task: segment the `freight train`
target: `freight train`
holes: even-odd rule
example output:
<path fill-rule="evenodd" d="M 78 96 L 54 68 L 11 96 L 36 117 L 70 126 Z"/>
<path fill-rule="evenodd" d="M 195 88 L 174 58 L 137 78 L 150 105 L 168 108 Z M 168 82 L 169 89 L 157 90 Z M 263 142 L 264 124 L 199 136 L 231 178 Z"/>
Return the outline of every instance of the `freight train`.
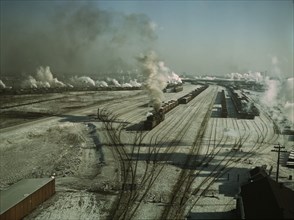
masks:
<path fill-rule="evenodd" d="M 171 100 L 162 104 L 162 105 L 158 111 L 154 110 L 153 110 L 148 114 L 147 118 L 144 122 L 144 126 L 145 130 L 150 130 L 152 129 L 165 119 L 165 114 L 180 104 L 186 104 L 191 101 L 191 100 L 197 96 L 206 89 L 208 88 L 208 85 L 205 85 L 201 87 L 196 89 L 184 96 L 183 96 L 176 100 Z"/>
<path fill-rule="evenodd" d="M 165 116 L 164 111 L 163 113 L 163 108 L 161 107 L 158 111 L 154 110 L 149 113 L 146 120 L 144 122 L 144 126 L 146 130 L 150 130 L 156 126 L 161 122 L 164 120 Z"/>
<path fill-rule="evenodd" d="M 254 104 L 250 102 L 248 97 L 245 94 L 238 90 L 239 91 L 234 90 L 231 88 L 230 87 L 231 94 L 231 98 L 234 105 L 238 114 L 238 117 L 242 119 L 254 119 L 255 116 L 259 116 L 260 114 L 259 110 L 257 108 Z"/>
<path fill-rule="evenodd" d="M 221 116 L 222 118 L 226 118 L 228 117 L 228 113 L 226 101 L 225 94 L 224 90 L 222 90 L 221 95 L 221 105 L 222 109 L 221 110 Z"/>
<path fill-rule="evenodd" d="M 183 91 L 183 87 L 182 84 L 178 84 L 174 85 L 173 84 L 169 84 L 163 91 L 164 92 L 173 92 L 177 93 L 178 92 Z"/>

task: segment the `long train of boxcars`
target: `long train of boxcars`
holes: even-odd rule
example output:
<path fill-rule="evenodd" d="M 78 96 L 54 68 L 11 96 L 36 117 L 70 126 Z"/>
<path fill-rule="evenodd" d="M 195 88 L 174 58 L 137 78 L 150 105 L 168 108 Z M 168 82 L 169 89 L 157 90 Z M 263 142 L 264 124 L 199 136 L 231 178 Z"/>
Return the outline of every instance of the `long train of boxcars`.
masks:
<path fill-rule="evenodd" d="M 260 112 L 259 111 L 255 105 L 249 101 L 248 97 L 243 93 L 238 93 L 234 90 L 231 88 L 230 87 L 231 94 L 231 98 L 234 105 L 238 114 L 238 117 L 242 119 L 254 119 L 255 116 L 259 116 Z"/>
<path fill-rule="evenodd" d="M 179 85 L 169 85 L 162 91 L 165 92 L 178 92 L 183 91 L 183 87 L 180 83 Z"/>
<path fill-rule="evenodd" d="M 221 117 L 223 118 L 227 118 L 228 116 L 227 106 L 226 101 L 225 94 L 224 90 L 222 90 L 221 95 L 221 108 L 222 106 L 221 113 Z"/>
<path fill-rule="evenodd" d="M 158 111 L 152 110 L 147 117 L 147 118 L 144 122 L 144 126 L 145 130 L 150 130 L 152 129 L 165 119 L 165 113 L 169 112 L 170 110 L 174 108 L 180 104 L 186 104 L 191 101 L 191 100 L 197 96 L 206 89 L 208 88 L 208 85 L 203 85 L 205 86 L 200 87 L 185 95 L 176 100 L 171 100 L 163 104 L 159 110 Z"/>

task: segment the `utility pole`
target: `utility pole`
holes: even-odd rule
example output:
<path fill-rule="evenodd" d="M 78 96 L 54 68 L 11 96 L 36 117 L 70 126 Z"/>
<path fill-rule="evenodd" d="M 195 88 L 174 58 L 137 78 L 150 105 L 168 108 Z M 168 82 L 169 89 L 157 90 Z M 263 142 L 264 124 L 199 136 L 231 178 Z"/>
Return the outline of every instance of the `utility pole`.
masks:
<path fill-rule="evenodd" d="M 284 150 L 280 150 L 285 148 L 286 147 L 280 146 L 279 142 L 278 145 L 279 146 L 274 146 L 275 149 L 270 151 L 274 152 L 278 152 L 277 166 L 276 177 L 276 182 L 278 182 L 279 172 L 280 157 L 280 152 L 288 152 Z"/>

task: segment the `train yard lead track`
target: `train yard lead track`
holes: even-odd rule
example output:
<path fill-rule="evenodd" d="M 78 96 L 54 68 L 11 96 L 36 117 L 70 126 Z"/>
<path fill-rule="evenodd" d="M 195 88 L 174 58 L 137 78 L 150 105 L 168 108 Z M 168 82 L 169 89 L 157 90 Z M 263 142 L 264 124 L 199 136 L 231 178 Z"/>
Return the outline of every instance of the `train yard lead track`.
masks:
<path fill-rule="evenodd" d="M 180 126 L 181 122 L 172 121 L 165 125 L 160 125 L 164 129 L 155 129 L 147 132 L 137 131 L 133 142 L 133 147 L 127 153 L 126 148 L 122 143 L 120 139 L 121 133 L 125 127 L 116 117 L 106 114 L 108 119 L 105 121 L 108 133 L 110 133 L 110 138 L 114 144 L 115 149 L 120 156 L 121 166 L 122 189 L 118 200 L 116 204 L 116 208 L 111 216 L 112 219 L 130 219 L 134 218 L 137 211 L 139 211 L 139 207 L 167 163 L 158 163 L 158 161 L 169 161 L 169 156 L 161 156 L 172 154 L 176 151 L 176 146 L 184 136 L 187 130 L 190 126 L 190 122 L 183 126 L 172 142 L 165 138 L 166 134 L 170 133 L 175 124 Z M 251 133 L 252 125 L 250 125 L 244 120 L 238 120 L 234 119 L 230 120 L 234 128 L 238 133 L 239 138 L 235 139 L 233 146 L 234 151 L 229 151 L 215 167 L 213 171 L 193 189 L 194 181 L 200 173 L 218 154 L 223 146 L 225 146 L 228 140 L 228 136 L 225 136 L 223 131 L 216 141 L 217 133 L 216 129 L 219 119 L 213 119 L 213 125 L 209 132 L 206 128 L 210 114 L 207 112 L 201 125 L 202 129 L 197 134 L 190 153 L 197 156 L 200 150 L 199 146 L 202 145 L 203 137 L 205 133 L 209 134 L 208 146 L 205 155 L 199 162 L 191 161 L 192 156 L 188 156 L 183 168 L 173 189 L 172 196 L 168 204 L 164 209 L 161 216 L 162 219 L 173 218 L 182 218 L 186 215 L 184 210 L 191 210 L 195 205 L 214 183 L 222 176 L 231 169 L 230 165 L 240 163 L 245 160 L 245 157 L 235 159 L 236 153 L 248 139 Z M 255 131 L 257 134 L 256 144 L 253 145 L 252 150 L 245 155 L 248 157 L 256 150 L 278 138 L 274 137 L 267 138 L 267 143 L 264 143 L 269 132 L 263 118 L 260 118 L 260 126 L 253 122 Z M 138 179 L 137 174 L 138 158 L 140 154 L 141 146 L 147 146 L 143 142 L 148 135 L 149 137 L 148 157 L 146 157 L 145 170 L 142 177 Z M 133 189 L 125 191 L 124 187 L 128 183 L 134 185 L 145 186 L 144 190 Z M 121 111 L 116 115 L 118 117 L 127 113 L 127 111 Z M 197 171 L 192 169 L 185 169 L 189 167 L 198 167 Z M 159 150 L 164 146 L 164 152 Z M 214 141 L 210 140 L 214 134 Z M 114 127 L 115 122 L 120 123 Z M 228 119 L 223 120 L 226 124 Z M 192 116 L 188 114 L 185 116 L 190 117 Z M 213 147 L 209 150 L 211 144 Z M 243 128 L 240 128 L 241 124 Z"/>
<path fill-rule="evenodd" d="M 187 159 L 181 172 L 173 189 L 171 199 L 170 197 L 169 205 L 165 207 L 161 216 L 161 219 L 167 219 L 172 218 L 178 215 L 182 208 L 183 201 L 187 195 L 188 197 L 188 192 L 190 189 L 192 182 L 190 177 L 192 172 L 194 172 L 193 168 L 200 163 L 194 157 L 194 155 L 198 156 L 199 154 L 201 142 L 207 127 L 208 121 L 210 117 L 213 105 L 215 101 L 216 96 L 216 92 L 212 99 L 208 109 L 201 123 L 200 128 L 197 133 L 193 143 Z M 192 166 L 192 169 L 187 169 Z"/>

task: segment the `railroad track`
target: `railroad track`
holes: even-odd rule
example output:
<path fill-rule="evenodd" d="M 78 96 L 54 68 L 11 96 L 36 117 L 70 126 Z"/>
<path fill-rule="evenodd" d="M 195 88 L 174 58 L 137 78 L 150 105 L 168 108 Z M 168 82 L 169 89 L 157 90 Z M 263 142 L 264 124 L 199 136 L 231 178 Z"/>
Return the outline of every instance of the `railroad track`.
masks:
<path fill-rule="evenodd" d="M 167 163 L 159 164 L 158 165 L 158 161 L 169 161 L 172 154 L 176 150 L 177 146 L 180 142 L 192 124 L 192 119 L 185 123 L 185 117 L 188 118 L 195 117 L 201 107 L 201 103 L 197 103 L 197 108 L 193 109 L 195 110 L 190 112 L 188 108 L 187 114 L 182 114 L 184 115 L 182 119 L 176 123 L 178 127 L 183 126 L 183 127 L 171 141 L 168 140 L 164 134 L 164 130 L 168 133 L 174 129 L 173 123 L 169 123 L 168 125 L 163 125 L 165 129 L 161 130 L 159 127 L 159 132 L 152 132 L 150 140 L 150 151 L 149 158 L 146 162 L 150 168 L 150 172 L 144 172 L 146 174 L 142 180 L 141 184 L 146 186 L 144 191 L 139 197 L 139 193 L 135 198 L 134 196 L 134 201 L 137 200 L 135 207 L 127 219 L 133 218 L 136 212 L 140 206 L 144 198 L 147 194 L 159 176 L 166 164 Z M 162 152 L 160 152 L 160 149 L 165 146 L 165 150 Z M 205 97 L 201 98 L 201 102 L 205 102 Z M 153 162 L 151 167 L 150 164 L 151 160 Z M 190 108 L 195 107 L 192 104 Z"/>
<path fill-rule="evenodd" d="M 203 161 L 201 161 L 201 167 L 196 174 L 194 174 L 194 170 L 190 171 L 188 176 L 187 174 L 188 180 L 185 189 L 184 193 L 182 195 L 180 202 L 174 210 L 174 214 L 169 215 L 171 216 L 175 216 L 175 218 L 183 218 L 184 207 L 186 204 L 189 198 L 189 190 L 192 184 L 195 179 L 201 172 L 204 168 L 203 163 L 205 162 L 206 165 L 218 154 L 222 147 L 218 147 L 222 144 L 222 146 L 226 144 L 228 137 L 225 138 L 224 143 L 223 141 L 224 137 L 224 133 L 222 131 L 222 134 L 218 143 L 214 143 L 214 147 L 210 153 L 208 157 L 207 158 L 207 152 L 206 154 Z M 211 176 L 208 176 L 200 185 L 196 190 L 196 191 L 194 189 L 193 193 L 195 196 L 195 192 L 211 178 Z M 228 154 L 220 163 L 220 164 L 227 159 Z M 237 142 L 235 142 L 236 147 L 237 146 L 242 145 Z M 218 165 L 211 174 L 217 169 L 220 165 Z M 215 132 L 215 138 L 214 136 L 215 141 L 214 142 L 216 141 L 216 131 Z M 207 187 L 207 188 L 203 193 L 208 189 L 211 184 Z M 227 122 L 227 120 L 224 121 Z M 244 142 L 246 141 L 245 139 Z M 217 151 L 215 150 L 218 149 Z M 223 169 L 222 167 L 221 170 Z M 166 217 L 165 215 L 164 218 Z M 216 126 L 215 129 L 216 130 Z"/>
<path fill-rule="evenodd" d="M 189 211 L 193 210 L 192 209 L 201 198 L 201 197 L 209 188 L 212 184 L 229 171 L 235 167 L 231 165 L 236 165 L 239 163 L 243 162 L 252 157 L 252 153 L 253 154 L 260 151 L 259 149 L 265 144 L 264 141 L 267 136 L 268 131 L 265 122 L 262 122 L 265 124 L 261 124 L 260 128 L 256 122 L 253 122 L 254 126 L 255 133 L 257 133 L 257 138 L 251 150 L 250 150 L 244 154 L 243 153 L 242 159 L 240 158 L 236 160 L 228 159 L 226 164 L 225 165 L 225 169 L 223 169 L 223 172 L 217 172 L 217 176 L 216 174 L 208 185 L 202 192 L 196 200 L 191 207 Z M 249 128 L 249 125 L 242 120 L 241 119 L 241 123 L 244 127 L 245 128 Z M 247 139 L 246 137 L 244 142 L 243 140 L 243 143 L 245 143 Z M 247 136 L 248 138 L 250 134 L 250 131 Z M 273 137 L 271 137 L 270 140 L 273 140 Z M 263 134 L 265 131 L 265 135 Z M 261 149 L 264 150 L 264 149 L 265 148 Z"/>
<path fill-rule="evenodd" d="M 149 167 L 150 172 L 145 172 L 146 174 L 142 180 L 141 184 L 146 186 L 146 188 L 142 195 L 136 198 L 138 198 L 137 204 L 133 210 L 133 211 L 130 216 L 130 218 L 132 218 L 138 209 L 142 202 L 145 197 L 159 176 L 166 164 L 158 164 L 158 161 L 169 161 L 170 157 L 175 150 L 177 145 L 182 139 L 186 131 L 190 126 L 189 122 L 185 124 L 183 119 L 176 125 L 180 126 L 182 122 L 184 127 L 184 128 L 180 130 L 180 131 L 177 135 L 173 140 L 169 142 L 164 142 L 163 138 L 159 138 L 157 137 L 161 136 L 158 132 L 154 142 L 152 148 L 151 145 L 149 149 L 154 149 L 150 151 L 149 157 L 146 162 Z M 166 149 L 165 147 L 164 153 L 163 151 L 161 155 L 160 148 L 167 144 Z M 192 111 L 191 113 L 186 115 L 187 118 L 191 117 Z M 170 126 L 170 130 L 174 130 L 174 126 Z M 150 167 L 150 162 L 152 159 L 153 164 Z M 155 149 L 157 148 L 158 150 Z M 136 199 L 135 197 L 134 200 Z"/>
<path fill-rule="evenodd" d="M 193 208 L 206 193 L 215 182 L 229 170 L 225 170 L 230 166 L 230 162 L 235 161 L 234 157 L 235 157 L 237 151 L 229 151 L 219 162 L 219 163 L 215 165 L 214 169 L 210 171 L 210 174 L 202 180 L 198 186 L 193 190 L 191 199 L 186 200 L 185 203 L 187 205 L 186 210 L 187 210 L 186 215 L 191 212 Z M 238 138 L 235 142 L 233 148 L 237 148 L 240 149 L 240 148 L 247 140 L 250 134 L 246 135 L 245 134 Z M 189 208 L 187 204 L 191 205 L 190 206 Z"/>
<path fill-rule="evenodd" d="M 136 172 L 132 162 L 126 149 L 124 145 L 120 139 L 121 131 L 123 128 L 123 123 L 118 124 L 116 128 L 113 123 L 117 121 L 117 118 L 110 113 L 100 110 L 101 115 L 98 114 L 98 118 L 102 121 L 106 129 L 108 137 L 110 140 L 113 147 L 112 147 L 119 158 L 121 170 L 121 181 L 122 185 L 118 199 L 114 207 L 115 212 L 112 212 L 111 219 L 120 219 L 120 212 L 125 209 L 130 201 L 130 197 L 131 197 L 130 193 L 125 193 L 128 191 L 132 191 L 135 182 L 135 178 Z"/>
<path fill-rule="evenodd" d="M 188 197 L 188 192 L 190 188 L 193 181 L 191 175 L 195 168 L 199 165 L 197 160 L 201 148 L 200 147 L 203 137 L 207 127 L 208 121 L 210 118 L 212 107 L 215 101 L 216 96 L 216 92 L 203 119 L 201 123 L 200 128 L 195 138 L 190 151 L 183 167 L 178 178 L 176 183 L 173 188 L 172 195 L 169 202 L 169 205 L 165 207 L 161 216 L 161 219 L 167 219 L 177 217 L 178 213 L 181 212 L 184 199 Z M 202 164 L 204 159 L 199 163 Z M 194 158 L 195 154 L 197 158 Z M 187 169 L 191 167 L 193 169 Z M 194 160 L 192 162 L 192 157 Z"/>
<path fill-rule="evenodd" d="M 261 123 L 260 121 L 260 126 L 254 121 L 253 121 L 255 133 L 258 135 L 251 149 L 247 152 L 240 158 L 234 159 L 234 154 L 229 153 L 222 161 L 226 161 L 222 168 L 220 169 L 213 175 L 212 174 L 208 177 L 203 181 L 201 183 L 198 188 L 196 188 L 193 194 L 198 196 L 194 202 L 186 200 L 186 203 L 193 205 L 189 208 L 187 212 L 191 212 L 193 208 L 207 191 L 217 180 L 228 172 L 232 169 L 234 169 L 234 165 L 236 165 L 245 161 L 252 157 L 253 154 L 257 152 L 259 153 L 265 150 L 268 145 L 276 141 L 279 135 L 271 135 L 267 125 L 265 121 L 260 117 Z M 245 133 L 239 140 L 239 141 L 234 143 L 238 151 L 241 147 L 248 139 L 251 134 L 251 130 L 252 128 L 247 122 L 243 120 L 239 120 L 244 129 Z M 204 186 L 205 182 L 209 182 L 205 188 L 200 192 L 200 188 Z M 234 123 L 234 127 L 238 127 L 238 132 L 240 129 L 238 123 Z M 180 218 L 183 216 L 180 214 L 175 217 Z M 265 143 L 266 138 L 268 138 L 267 143 Z M 275 126 L 274 124 L 274 129 L 276 129 Z"/>
<path fill-rule="evenodd" d="M 144 190 L 133 190 L 123 195 L 124 199 L 120 199 L 118 203 L 123 203 L 118 210 L 117 214 L 112 216 L 116 219 L 129 219 L 134 218 L 136 213 L 145 197 L 152 187 L 166 164 L 167 163 L 157 163 L 161 161 L 169 161 L 169 157 L 177 150 L 177 145 L 183 138 L 191 125 L 189 122 L 185 124 L 185 117 L 181 120 L 183 124 L 175 121 L 168 123 L 168 116 L 166 120 L 167 126 L 163 123 L 153 130 L 146 132 L 136 132 L 134 139 L 133 146 L 127 156 L 127 160 L 132 160 L 132 165 L 126 162 L 126 166 L 130 166 L 133 168 L 128 170 L 130 177 L 125 178 L 134 183 L 139 183 L 140 186 L 145 186 Z M 181 181 L 175 184 L 183 187 L 174 187 L 174 192 L 178 192 L 175 194 L 183 194 L 174 196 L 170 203 L 173 211 L 166 211 L 166 216 L 170 216 L 179 218 L 183 218 L 185 208 L 190 200 L 191 195 L 194 195 L 193 198 L 197 197 L 196 204 L 214 182 L 230 169 L 230 165 L 241 160 L 235 158 L 236 153 L 248 139 L 251 133 L 249 124 L 240 119 L 241 123 L 233 120 L 231 122 L 235 129 L 239 134 L 239 138 L 235 139 L 233 147 L 236 151 L 230 151 L 220 162 L 214 169 L 212 173 L 206 179 L 202 181 L 199 187 L 192 189 L 193 182 L 199 174 L 209 163 L 218 154 L 221 149 L 228 141 L 228 137 L 222 131 L 220 135 L 216 131 L 219 120 L 213 120 L 211 130 L 206 131 L 207 122 L 201 125 L 203 132 L 199 132 L 196 136 L 195 146 L 203 145 L 203 139 L 205 132 L 210 137 L 208 143 L 207 149 L 202 161 L 196 165 L 200 168 L 198 173 L 184 168 L 179 175 Z M 145 161 L 145 169 L 143 177 L 139 181 L 135 178 L 137 173 L 138 157 L 141 152 L 141 147 L 145 144 L 149 137 L 148 155 Z M 260 144 L 264 144 L 265 137 L 261 133 L 268 133 L 267 128 L 264 123 L 259 125 L 255 123 L 254 130 L 258 133 L 256 142 Z M 171 141 L 166 135 L 170 133 L 176 124 L 181 128 Z M 194 112 L 188 110 L 186 116 L 190 118 L 197 114 L 200 107 L 201 103 L 198 103 L 198 107 L 194 106 Z M 187 158 L 184 167 L 195 167 L 196 162 L 191 162 L 191 156 Z M 119 138 L 124 127 L 119 125 L 114 129 L 109 130 L 116 130 L 116 136 Z M 192 147 L 191 154 L 198 155 L 200 148 Z M 241 125 L 245 134 L 241 134 Z M 203 192 L 199 189 L 205 186 Z M 179 213 L 173 214 L 177 209 Z M 223 120 L 223 123 L 227 123 L 227 120 Z M 162 217 L 166 217 L 163 211 Z M 256 149 L 257 144 L 252 147 Z M 191 107 L 194 105 L 191 102 Z M 212 136 L 215 141 L 212 141 Z M 172 115 L 173 111 L 169 113 Z M 217 142 L 217 135 L 219 137 Z"/>

